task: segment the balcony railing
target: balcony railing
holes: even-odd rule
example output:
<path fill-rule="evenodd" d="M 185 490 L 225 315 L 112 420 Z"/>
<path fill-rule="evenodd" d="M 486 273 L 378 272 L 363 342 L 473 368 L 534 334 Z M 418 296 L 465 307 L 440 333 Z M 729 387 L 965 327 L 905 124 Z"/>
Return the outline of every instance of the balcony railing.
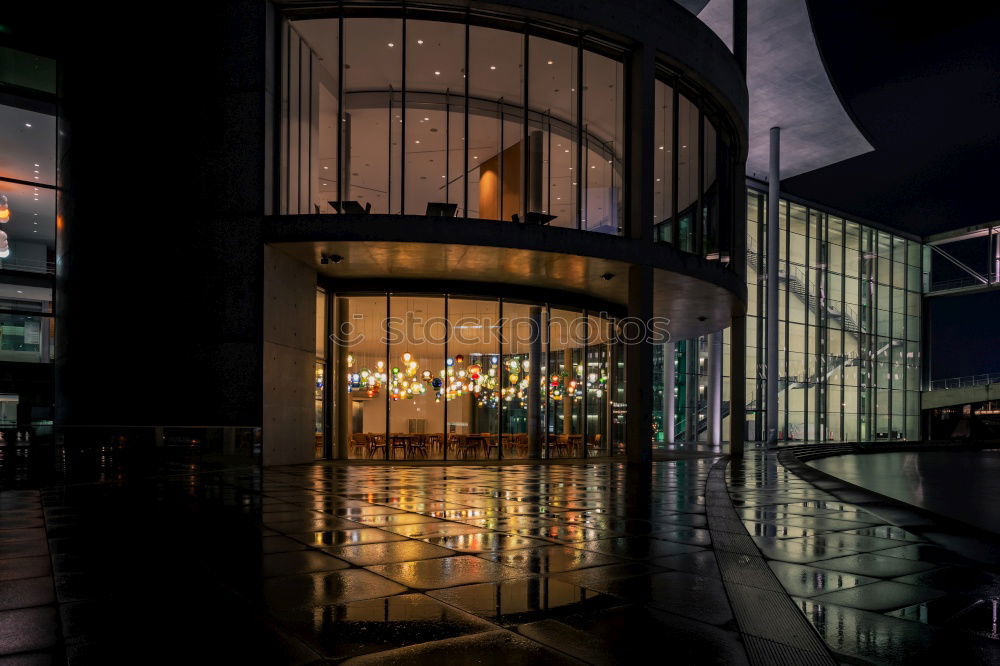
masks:
<path fill-rule="evenodd" d="M 974 375 L 935 380 L 930 381 L 930 390 L 940 390 L 972 387 L 995 383 L 1000 383 L 1000 373 L 985 373 Z"/>

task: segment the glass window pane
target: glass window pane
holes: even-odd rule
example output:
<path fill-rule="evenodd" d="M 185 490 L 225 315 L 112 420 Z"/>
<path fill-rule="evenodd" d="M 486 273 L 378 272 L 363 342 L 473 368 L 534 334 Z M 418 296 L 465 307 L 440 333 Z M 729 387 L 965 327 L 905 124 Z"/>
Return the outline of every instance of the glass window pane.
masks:
<path fill-rule="evenodd" d="M 448 391 L 447 426 L 449 458 L 499 458 L 499 414 L 500 386 L 496 378 L 502 370 L 500 363 L 499 301 L 456 298 L 449 298 L 448 317 L 450 328 L 446 366 Z"/>
<path fill-rule="evenodd" d="M 402 21 L 397 19 L 344 18 L 344 131 L 345 139 L 343 176 L 346 202 L 355 202 L 365 209 L 370 204 L 372 213 L 400 213 L 402 141 Z"/>
<path fill-rule="evenodd" d="M 450 202 L 450 181 L 461 177 L 461 171 L 451 173 L 452 162 L 447 159 L 453 146 L 463 145 L 461 129 L 456 135 L 450 132 L 458 126 L 448 121 L 454 106 L 461 110 L 464 100 L 465 26 L 460 24 L 428 21 L 412 20 L 407 22 L 406 66 L 407 106 L 405 117 L 405 213 L 423 216 L 428 210 L 428 204 L 446 204 Z"/>
<path fill-rule="evenodd" d="M 523 38 L 521 34 L 476 26 L 470 26 L 469 117 L 469 216 L 487 219 L 508 220 L 522 209 L 521 186 L 522 114 Z"/>
<path fill-rule="evenodd" d="M 666 242 L 671 242 L 672 236 L 673 157 L 672 142 L 673 118 L 673 89 L 658 79 L 655 84 L 654 163 L 654 224 L 658 226 L 655 239 Z M 748 205 L 755 208 L 748 208 L 748 217 L 755 220 L 756 197 L 748 196 Z"/>
<path fill-rule="evenodd" d="M 440 297 L 394 296 L 390 298 L 389 372 L 389 455 L 395 459 L 411 459 L 438 458 L 443 455 L 444 407 L 439 386 L 435 386 L 434 378 L 441 378 L 445 367 L 444 350 L 446 331 L 444 320 L 444 299 Z"/>
<path fill-rule="evenodd" d="M 527 211 L 541 212 L 556 216 L 549 225 L 575 228 L 577 224 L 577 190 L 575 174 L 577 167 L 577 47 L 554 41 L 532 36 L 529 43 L 529 112 L 528 195 Z"/>
<path fill-rule="evenodd" d="M 693 250 L 693 223 L 698 195 L 698 121 L 699 113 L 697 108 L 685 95 L 680 95 L 678 113 L 678 139 L 679 145 L 677 183 L 678 199 L 676 215 L 680 229 L 680 248 L 689 251 Z"/>
<path fill-rule="evenodd" d="M 347 370 L 337 381 L 347 383 L 350 414 L 348 418 L 350 437 L 348 455 L 352 458 L 384 458 L 387 452 L 386 421 L 388 386 L 388 367 L 386 361 L 385 333 L 387 300 L 384 296 L 348 297 L 348 329 L 339 331 L 344 335 L 348 345 Z"/>
<path fill-rule="evenodd" d="M 583 123 L 584 179 L 584 195 L 582 215 L 582 229 L 611 234 L 620 234 L 622 209 L 621 194 L 624 133 L 623 103 L 624 97 L 623 66 L 621 62 L 585 50 L 584 59 Z"/>

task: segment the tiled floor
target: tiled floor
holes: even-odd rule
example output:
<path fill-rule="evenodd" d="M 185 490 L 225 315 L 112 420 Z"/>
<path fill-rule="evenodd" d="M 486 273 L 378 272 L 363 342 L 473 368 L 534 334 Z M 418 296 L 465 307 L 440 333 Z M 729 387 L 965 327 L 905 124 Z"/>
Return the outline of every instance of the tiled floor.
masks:
<path fill-rule="evenodd" d="M 17 654 L 18 663 L 200 662 L 301 664 L 351 660 L 355 663 L 646 663 L 651 658 L 685 663 L 747 664 L 747 656 L 718 563 L 733 553 L 714 550 L 706 512 L 706 484 L 713 457 L 654 462 L 651 479 L 619 463 L 487 466 L 312 465 L 196 474 L 194 469 L 164 477 L 109 476 L 106 482 L 0 492 L 0 661 Z M 997 661 L 994 600 L 1000 593 L 995 572 L 887 519 L 870 504 L 846 502 L 795 476 L 771 455 L 753 453 L 727 470 L 730 497 L 750 535 L 786 592 L 844 663 L 914 663 L 954 655 L 953 662 Z"/>
<path fill-rule="evenodd" d="M 671 653 L 687 663 L 742 663 L 746 661 L 704 527 L 704 485 L 711 458 L 654 463 L 653 480 L 637 478 L 621 464 L 415 467 L 320 465 L 257 471 L 178 475 L 149 482 L 88 484 L 3 493 L 5 529 L 0 535 L 0 577 L 12 579 L 0 596 L 0 654 L 30 653 L 38 658 L 89 664 L 153 652 L 161 659 L 248 659 L 258 663 L 306 663 L 367 657 L 381 663 L 476 659 L 478 663 L 619 663 L 644 658 L 670 643 Z"/>
<path fill-rule="evenodd" d="M 743 462 L 730 464 L 728 482 L 731 497 L 750 534 L 789 595 L 829 645 L 841 658 L 888 664 L 937 663 L 1000 663 L 995 600 L 1000 594 L 1000 573 L 987 563 L 971 561 L 958 552 L 929 543 L 921 533 L 930 526 L 919 519 L 908 520 L 895 506 L 875 501 L 854 489 L 832 494 L 797 476 L 779 462 L 774 453 L 751 453 Z M 859 500 L 857 504 L 840 500 L 850 492 Z"/>

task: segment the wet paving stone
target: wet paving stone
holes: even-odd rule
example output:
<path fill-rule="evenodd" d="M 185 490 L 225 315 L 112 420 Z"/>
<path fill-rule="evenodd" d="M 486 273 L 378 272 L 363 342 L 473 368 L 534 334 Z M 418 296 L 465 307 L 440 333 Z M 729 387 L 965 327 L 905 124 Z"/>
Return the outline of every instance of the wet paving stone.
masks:
<path fill-rule="evenodd" d="M 631 605 L 599 610 L 585 610 L 562 618 L 518 626 L 518 632 L 588 663 L 603 664 L 637 664 L 650 662 L 650 655 L 663 655 L 664 662 L 683 664 L 723 664 L 737 666 L 748 663 L 738 633 L 646 606 Z"/>
<path fill-rule="evenodd" d="M 990 600 L 976 597 L 949 594 L 885 613 L 890 616 L 931 625 L 948 626 L 988 636 L 993 633 L 993 608 Z"/>
<path fill-rule="evenodd" d="M 286 622 L 291 632 L 314 647 L 327 658 L 341 659 L 482 632 L 495 630 L 496 626 L 464 611 L 422 594 L 412 593 L 305 609 L 287 617 Z"/>
<path fill-rule="evenodd" d="M 408 540 L 383 543 L 378 543 L 354 545 L 334 546 L 324 548 L 325 552 L 347 561 L 357 566 L 362 566 L 436 558 L 454 555 L 454 551 L 443 547 L 415 540 Z"/>
<path fill-rule="evenodd" d="M 488 666 L 534 666 L 545 663 L 557 666 L 580 663 L 567 655 L 547 648 L 536 642 L 529 640 L 510 631 L 496 630 L 460 637 L 423 643 L 355 658 L 344 663 L 355 665 L 372 665 L 395 664 L 439 666 L 443 663 L 473 663 Z M 469 657 L 474 654 L 474 663 Z"/>
<path fill-rule="evenodd" d="M 658 557 L 695 552 L 702 549 L 701 547 L 669 541 L 644 537 L 619 537 L 615 538 L 581 542 L 574 544 L 575 547 L 621 558 L 645 560 Z"/>
<path fill-rule="evenodd" d="M 787 592 L 792 596 L 809 597 L 877 582 L 876 578 L 818 568 L 806 565 L 772 561 L 768 564 Z"/>
<path fill-rule="evenodd" d="M 589 550 L 583 550 L 586 544 L 595 542 L 583 542 L 575 545 L 575 547 L 553 545 L 540 548 L 523 549 L 485 554 L 479 556 L 512 568 L 529 573 L 554 573 L 583 568 L 613 564 L 622 562 L 621 558 Z"/>
<path fill-rule="evenodd" d="M 974 568 L 949 566 L 911 574 L 893 579 L 898 582 L 915 585 L 922 585 L 961 593 L 978 594 L 985 597 L 995 594 L 1000 579 L 997 575 Z"/>
<path fill-rule="evenodd" d="M 840 606 L 815 600 L 800 599 L 797 604 L 821 636 L 835 652 L 877 663 L 894 664 L 995 663 L 997 646 L 985 639 L 977 640 L 964 632 L 952 631 L 879 613 Z"/>
<path fill-rule="evenodd" d="M 814 597 L 815 601 L 879 612 L 885 612 L 935 599 L 944 596 L 944 592 L 930 588 L 910 585 L 889 581 L 879 581 L 872 583 L 827 593 Z"/>
<path fill-rule="evenodd" d="M 815 562 L 814 566 L 821 568 L 881 578 L 894 578 L 934 568 L 935 564 L 887 556 L 879 554 L 864 553 L 833 558 Z"/>
<path fill-rule="evenodd" d="M 307 608 L 394 595 L 406 590 L 404 586 L 362 569 L 346 569 L 338 571 L 291 576 L 266 580 L 263 584 L 263 596 L 266 604 L 278 612 L 300 608 Z"/>
<path fill-rule="evenodd" d="M 650 560 L 650 564 L 668 569 L 687 572 L 707 577 L 720 579 L 721 575 L 714 552 L 707 550 L 700 551 Z"/>
<path fill-rule="evenodd" d="M 505 625 L 518 624 L 578 611 L 587 608 L 600 608 L 621 604 L 618 599 L 551 577 L 530 577 L 494 583 L 461 586 L 428 592 L 431 596 L 492 622 Z"/>
<path fill-rule="evenodd" d="M 441 557 L 433 559 L 369 566 L 368 570 L 412 589 L 427 590 L 477 583 L 494 582 L 525 575 L 524 572 L 473 555 L 457 555 L 450 557 Z"/>
<path fill-rule="evenodd" d="M 261 574 L 264 578 L 337 570 L 349 567 L 348 563 L 319 551 L 312 550 L 267 554 L 262 557 Z"/>
<path fill-rule="evenodd" d="M 765 537 L 755 537 L 754 541 L 765 557 L 769 559 L 795 563 L 809 563 L 852 554 L 854 551 L 830 548 L 821 543 L 811 543 L 802 539 L 777 539 Z"/>
<path fill-rule="evenodd" d="M 536 548 L 551 545 L 547 541 L 516 535 L 494 532 L 474 532 L 476 533 L 431 537 L 424 540 L 430 543 L 464 553 L 490 553 L 531 548 Z"/>
<path fill-rule="evenodd" d="M 351 530 L 310 532 L 288 535 L 293 539 L 311 547 L 320 548 L 329 546 L 355 545 L 373 543 L 382 543 L 407 540 L 405 536 L 377 528 L 361 528 Z"/>

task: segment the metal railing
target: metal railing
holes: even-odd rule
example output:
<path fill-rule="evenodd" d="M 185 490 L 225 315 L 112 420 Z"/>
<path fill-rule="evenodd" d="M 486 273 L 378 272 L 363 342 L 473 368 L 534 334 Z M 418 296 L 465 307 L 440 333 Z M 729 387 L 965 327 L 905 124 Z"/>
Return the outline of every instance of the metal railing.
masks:
<path fill-rule="evenodd" d="M 1000 276 L 996 274 L 989 274 L 987 277 L 989 283 L 985 284 L 982 281 L 972 276 L 969 276 L 947 280 L 940 280 L 932 281 L 928 293 L 966 287 L 983 286 L 995 285 L 1000 280 Z"/>
<path fill-rule="evenodd" d="M 990 384 L 995 383 L 1000 383 L 1000 373 L 985 373 L 982 374 L 935 380 L 931 380 L 930 385 L 930 390 L 939 390 L 965 388 Z"/>

